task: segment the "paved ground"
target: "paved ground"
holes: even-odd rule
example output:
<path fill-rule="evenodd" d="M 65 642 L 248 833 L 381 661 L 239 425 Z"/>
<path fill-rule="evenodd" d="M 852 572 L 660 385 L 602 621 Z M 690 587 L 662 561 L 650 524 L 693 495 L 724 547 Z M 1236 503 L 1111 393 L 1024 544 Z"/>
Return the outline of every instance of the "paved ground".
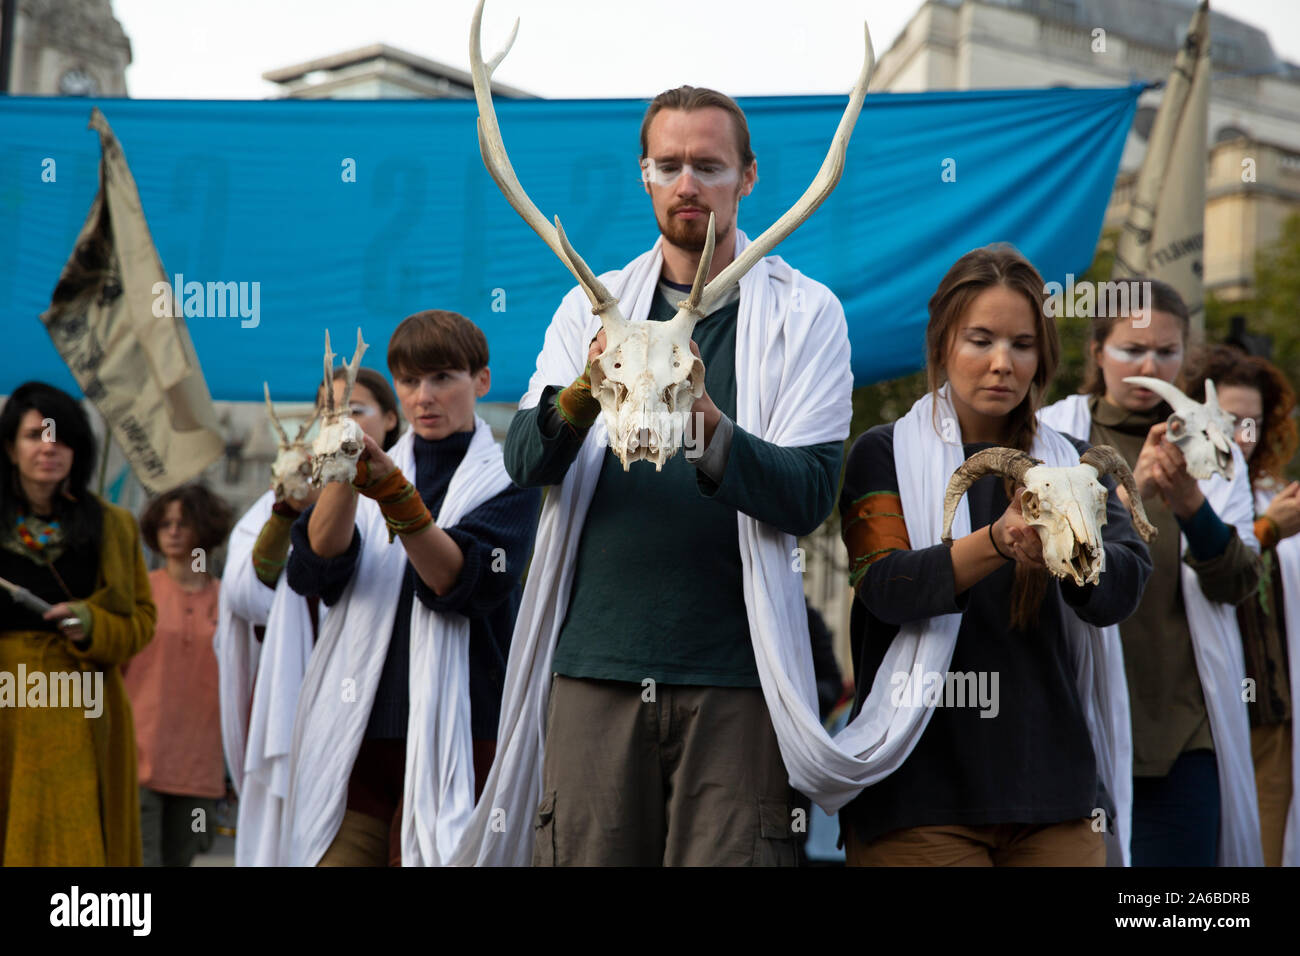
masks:
<path fill-rule="evenodd" d="M 209 852 L 198 856 L 194 859 L 193 866 L 220 867 L 234 867 L 234 838 L 218 834 L 215 838 L 213 846 Z"/>

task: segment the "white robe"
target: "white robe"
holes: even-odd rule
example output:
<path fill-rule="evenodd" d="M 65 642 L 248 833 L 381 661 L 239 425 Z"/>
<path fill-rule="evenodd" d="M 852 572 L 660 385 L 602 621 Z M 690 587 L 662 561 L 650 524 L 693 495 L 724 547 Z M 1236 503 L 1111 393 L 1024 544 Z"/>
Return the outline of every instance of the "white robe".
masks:
<path fill-rule="evenodd" d="M 407 557 L 400 539 L 390 542 L 379 508 L 358 508 L 357 523 L 362 542 L 355 573 L 324 622 L 301 687 L 294 726 L 280 861 L 293 866 L 316 866 L 336 835 L 345 812 L 348 780 L 363 738 L 389 644 Z M 460 614 L 431 612 L 418 598 L 413 601 L 410 626 L 410 701 L 401 837 L 403 866 L 442 865 L 457 850 L 475 800 L 469 692 L 469 620 Z M 453 475 L 436 521 L 446 528 L 511 485 L 500 451 L 486 423 L 476 418 L 476 430 L 462 462 Z M 414 481 L 413 432 L 409 431 L 388 451 L 397 467 Z"/>
<path fill-rule="evenodd" d="M 245 749 L 248 731 L 249 710 L 261 647 L 254 635 L 253 626 L 266 626 L 274 593 L 257 579 L 251 558 L 252 549 L 262 528 L 271 515 L 274 493 L 268 489 L 241 517 L 230 534 L 219 600 L 218 625 L 213 644 L 219 667 L 219 694 L 223 752 L 233 785 L 242 799 Z"/>
<path fill-rule="evenodd" d="M 239 801 L 235 854 L 236 866 L 279 866 L 279 852 L 282 835 L 282 818 L 288 787 L 288 769 L 297 699 L 312 649 L 312 627 L 306 599 L 289 588 L 286 573 L 280 574 L 264 636 L 250 714 L 244 765 L 244 779 Z M 319 605 L 320 626 L 324 624 L 329 608 L 323 604 Z M 358 502 L 375 506 L 365 498 Z"/>
<path fill-rule="evenodd" d="M 1223 866 L 1262 866 L 1262 847 L 1250 744 L 1249 721 L 1243 695 L 1245 663 L 1234 606 L 1208 600 L 1202 591 L 1196 573 L 1185 562 L 1180 562 L 1182 590 L 1198 673 L 1201 680 L 1214 743 L 1220 788 L 1221 814 L 1218 861 Z M 1258 553 L 1259 546 L 1253 530 L 1254 511 L 1246 463 L 1233 442 L 1234 479 L 1230 482 L 1217 475 L 1197 483 L 1221 521 L 1235 527 L 1244 544 Z M 1040 420 L 1065 433 L 1087 440 L 1092 426 L 1086 396 L 1074 394 L 1040 411 Z M 1180 554 L 1186 553 L 1187 543 L 1183 536 Z"/>
<path fill-rule="evenodd" d="M 512 641 L 498 735 L 497 757 L 455 863 L 526 865 L 531 857 L 534 813 L 541 797 L 545 720 L 554 647 L 568 607 L 577 551 L 585 518 L 607 450 L 608 434 L 602 418 L 593 425 L 563 482 L 549 491 L 542 511 L 534 554 Z M 741 280 L 736 347 L 737 425 L 760 438 L 786 447 L 845 440 L 850 430 L 852 381 L 846 323 L 840 303 L 828 289 L 773 256 L 764 258 Z M 792 784 L 822 801 L 830 799 L 819 786 L 820 752 L 833 746 L 819 720 L 801 576 L 792 569 L 795 538 L 739 512 L 738 529 L 747 615 L 762 687 Z M 547 385 L 566 385 L 582 373 L 590 341 L 600 326 L 581 291 L 575 288 L 566 296 L 548 328 L 536 371 L 519 407 L 534 408 Z M 630 322 L 646 320 L 662 270 L 661 240 L 623 269 L 601 276 Z M 737 253 L 749 242 L 737 229 Z"/>
<path fill-rule="evenodd" d="M 1300 736 L 1295 733 L 1294 705 L 1300 692 L 1300 536 L 1293 535 L 1279 542 L 1274 551 L 1279 563 L 1284 595 L 1284 639 L 1287 645 L 1289 665 L 1289 677 L 1293 704 L 1291 765 L 1292 781 L 1292 797 L 1286 821 L 1282 861 L 1284 866 L 1300 866 Z M 1276 492 L 1255 491 L 1256 514 L 1264 515 Z"/>

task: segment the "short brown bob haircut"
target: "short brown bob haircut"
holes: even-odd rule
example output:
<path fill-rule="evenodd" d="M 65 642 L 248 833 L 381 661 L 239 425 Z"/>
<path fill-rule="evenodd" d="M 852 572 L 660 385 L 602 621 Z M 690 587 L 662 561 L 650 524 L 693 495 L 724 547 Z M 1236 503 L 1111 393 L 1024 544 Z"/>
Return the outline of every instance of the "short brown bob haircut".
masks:
<path fill-rule="evenodd" d="M 395 379 L 404 375 L 419 375 L 442 370 L 465 370 L 473 374 L 488 366 L 489 358 L 488 344 L 485 335 L 473 322 L 459 313 L 443 310 L 425 310 L 407 317 L 397 327 L 390 338 L 387 356 L 388 367 Z"/>

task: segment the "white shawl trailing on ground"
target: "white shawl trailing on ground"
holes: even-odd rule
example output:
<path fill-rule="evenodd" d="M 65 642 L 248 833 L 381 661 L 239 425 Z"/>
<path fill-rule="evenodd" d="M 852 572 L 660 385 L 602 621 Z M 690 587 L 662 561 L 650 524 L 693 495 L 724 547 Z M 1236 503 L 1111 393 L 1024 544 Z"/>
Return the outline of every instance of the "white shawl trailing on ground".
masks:
<path fill-rule="evenodd" d="M 316 865 L 336 835 L 345 812 L 348 779 L 363 738 L 389 644 L 407 559 L 401 540 L 390 542 L 380 509 L 358 507 L 357 522 L 362 542 L 355 573 L 325 620 L 302 683 L 295 720 L 280 860 L 287 865 Z M 469 692 L 469 620 L 462 615 L 432 612 L 416 597 L 410 624 L 410 701 L 402 822 L 402 862 L 404 866 L 443 865 L 457 847 L 475 802 Z M 476 430 L 462 462 L 455 471 L 435 522 L 448 527 L 511 485 L 500 450 L 485 422 L 476 418 Z M 396 466 L 413 482 L 416 474 L 411 430 L 388 451 Z"/>
<path fill-rule="evenodd" d="M 244 778 L 239 800 L 235 856 L 236 866 L 278 866 L 283 811 L 288 789 L 289 760 L 298 695 L 312 649 L 312 627 L 306 599 L 289 588 L 286 573 L 280 575 L 267 623 L 253 692 L 244 765 Z M 322 625 L 329 609 L 322 603 L 319 612 Z M 374 505 L 369 499 L 362 498 L 358 506 Z"/>
<path fill-rule="evenodd" d="M 497 757 L 455 863 L 525 865 L 530 861 L 534 813 L 541 797 L 545 721 L 553 651 L 567 611 L 578 544 L 609 440 L 603 419 L 597 419 L 563 482 L 548 493 L 540 520 L 535 549 L 513 637 L 498 733 Z M 766 257 L 741 279 L 736 351 L 737 425 L 762 439 L 788 447 L 844 440 L 849 432 L 852 384 L 846 326 L 841 306 L 827 288 L 796 271 L 778 257 Z M 791 567 L 795 538 L 739 513 L 738 525 L 746 606 L 762 686 L 792 783 L 812 793 L 816 759 L 810 740 L 833 746 L 819 721 L 801 578 Z M 580 289 L 567 294 L 547 331 L 538 367 L 519 406 L 534 407 L 546 385 L 566 385 L 582 373 L 590 341 L 600 327 Z M 600 277 L 631 322 L 646 320 L 662 270 L 661 240 L 623 269 Z M 736 253 L 749 243 L 738 229 Z"/>
<path fill-rule="evenodd" d="M 844 752 L 861 755 L 859 779 L 866 784 L 878 782 L 900 767 L 917 744 L 932 715 L 932 707 L 907 703 L 924 699 L 924 694 L 913 694 L 913 685 L 924 687 L 929 674 L 948 672 L 963 615 L 949 614 L 903 625 L 892 640 L 858 716 L 834 739 Z M 1116 822 L 1123 861 L 1127 866 L 1132 800 L 1129 705 L 1118 628 L 1098 628 L 1082 621 L 1062 603 L 1065 631 L 1072 657 L 1080 700 L 1093 744 L 1099 775 L 1116 805 Z M 958 424 L 945 387 L 939 392 L 937 417 L 933 396 L 926 394 L 894 426 L 893 446 L 902 508 L 911 546 L 918 550 L 941 542 L 944 497 L 951 475 L 966 460 Z M 1050 428 L 1040 428 L 1030 453 L 1054 467 L 1078 464 L 1078 449 Z M 951 535 L 956 539 L 971 533 L 969 507 L 963 503 L 955 513 Z M 909 675 L 899 694 L 894 675 Z M 936 423 L 953 437 L 946 441 L 936 430 Z M 1060 602 L 1058 588 L 1050 591 Z"/>
<path fill-rule="evenodd" d="M 1218 858 L 1221 866 L 1263 865 L 1258 809 L 1250 744 L 1249 721 L 1243 694 L 1245 663 L 1234 606 L 1206 599 L 1195 572 L 1184 562 L 1180 566 L 1183 598 L 1198 671 L 1202 684 L 1214 743 L 1220 785 L 1221 815 Z M 1234 526 L 1243 542 L 1257 553 L 1259 546 L 1253 530 L 1254 510 L 1246 464 L 1234 441 L 1232 448 L 1235 475 L 1231 483 L 1216 475 L 1197 483 L 1221 521 Z M 1039 419 L 1060 431 L 1087 440 L 1092 426 L 1086 395 L 1073 395 L 1042 410 Z M 1180 553 L 1186 554 L 1187 542 L 1183 536 Z"/>
<path fill-rule="evenodd" d="M 251 559 L 252 549 L 262 528 L 270 516 L 275 494 L 268 489 L 242 516 L 230 534 L 219 600 L 218 626 L 213 645 L 219 668 L 219 695 L 223 749 L 227 768 L 236 791 L 242 797 L 245 749 L 247 739 L 250 702 L 260 654 L 260 645 L 254 636 L 253 627 L 267 624 L 274 592 L 258 580 Z"/>
<path fill-rule="evenodd" d="M 1292 750 L 1291 755 L 1292 797 L 1286 822 L 1282 860 L 1283 866 L 1300 866 L 1300 736 L 1295 733 L 1295 703 L 1300 692 L 1300 536 L 1291 536 L 1279 542 L 1275 549 L 1276 558 L 1279 563 L 1284 595 L 1284 639 L 1287 644 L 1292 705 Z M 1255 498 L 1257 514 L 1264 515 L 1276 492 L 1256 491 Z"/>

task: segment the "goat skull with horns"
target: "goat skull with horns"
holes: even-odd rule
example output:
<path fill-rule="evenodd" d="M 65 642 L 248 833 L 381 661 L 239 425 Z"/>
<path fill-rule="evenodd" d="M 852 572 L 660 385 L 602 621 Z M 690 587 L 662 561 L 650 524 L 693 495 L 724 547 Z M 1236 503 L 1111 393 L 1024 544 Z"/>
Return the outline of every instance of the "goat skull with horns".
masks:
<path fill-rule="evenodd" d="M 264 381 L 264 394 L 271 419 L 278 436 L 278 454 L 272 465 L 273 490 L 278 501 L 289 501 L 294 504 L 304 501 L 310 493 L 312 486 L 312 455 L 305 438 L 319 414 L 319 408 L 299 429 L 295 438 L 291 441 L 276 413 L 269 391 L 269 385 Z"/>
<path fill-rule="evenodd" d="M 485 64 L 480 47 L 483 0 L 479 1 L 472 21 L 470 47 L 471 72 L 479 111 L 478 133 L 481 152 L 488 171 L 511 205 L 573 274 L 588 297 L 606 335 L 606 350 L 591 363 L 590 388 L 602 407 L 613 450 L 627 471 L 632 461 L 651 460 L 659 471 L 681 445 L 693 404 L 704 392 L 704 366 L 689 349 L 695 324 L 755 264 L 801 224 L 831 194 L 843 171 L 848 141 L 859 114 L 875 62 L 869 30 L 865 30 L 866 57 L 825 160 L 810 186 L 794 205 L 706 285 L 714 247 L 713 216 L 690 295 L 680 303 L 676 315 L 667 322 L 630 322 L 619 312 L 618 303 L 568 241 L 557 216 L 553 227 L 527 196 L 510 163 L 498 125 L 491 94 L 491 75 L 507 54 L 518 32 L 518 20 L 503 50 Z"/>
<path fill-rule="evenodd" d="M 364 447 L 364 432 L 351 416 L 350 401 L 362 357 L 368 347 L 358 327 L 356 348 L 350 364 L 344 359 L 342 363 L 346 373 L 345 387 L 341 403 L 335 403 L 333 395 L 333 373 L 335 353 L 331 351 L 329 333 L 325 332 L 324 381 L 324 414 L 320 431 L 313 444 L 313 483 L 320 486 L 330 482 L 352 482 L 356 475 L 356 464 Z"/>
<path fill-rule="evenodd" d="M 1144 541 L 1150 541 L 1157 531 L 1148 521 L 1131 472 L 1117 450 L 1107 445 L 1096 445 L 1084 452 L 1077 466 L 1051 467 L 1017 449 L 998 447 L 976 453 L 955 470 L 949 482 L 944 502 L 943 544 L 951 544 L 951 527 L 959 501 L 974 482 L 989 473 L 1008 477 L 1025 489 L 1021 496 L 1021 509 L 1026 522 L 1036 530 L 1043 546 L 1043 559 L 1049 571 L 1058 578 L 1071 578 L 1075 584 L 1097 583 L 1105 565 L 1100 527 L 1107 523 L 1106 511 L 1107 491 L 1098 478 L 1113 473 L 1127 492 L 1127 502 L 1135 528 Z"/>
<path fill-rule="evenodd" d="M 1212 380 L 1205 380 L 1205 403 L 1195 401 L 1169 382 L 1145 376 L 1124 377 L 1124 382 L 1144 387 L 1154 392 L 1167 402 L 1174 411 L 1167 420 L 1166 436 L 1170 442 L 1178 446 L 1186 461 L 1188 475 L 1201 481 L 1217 473 L 1231 482 L 1234 472 L 1231 444 L 1235 430 L 1234 418 L 1219 406 L 1216 389 Z"/>

